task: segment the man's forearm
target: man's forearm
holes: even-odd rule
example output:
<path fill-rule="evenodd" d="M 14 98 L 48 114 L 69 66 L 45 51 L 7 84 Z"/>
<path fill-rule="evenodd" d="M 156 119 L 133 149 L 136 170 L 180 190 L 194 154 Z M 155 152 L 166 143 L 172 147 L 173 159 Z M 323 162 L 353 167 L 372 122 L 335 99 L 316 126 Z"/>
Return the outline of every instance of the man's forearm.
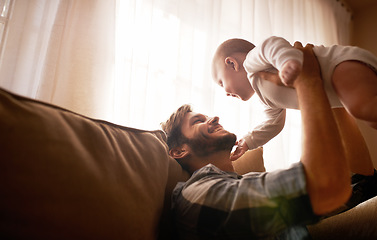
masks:
<path fill-rule="evenodd" d="M 350 192 L 349 181 L 349 169 L 345 157 L 345 153 L 337 126 L 333 116 L 327 96 L 323 88 L 322 82 L 315 56 L 308 53 L 308 49 L 304 50 L 305 59 L 302 73 L 294 84 L 297 94 L 303 122 L 302 159 L 305 169 L 307 177 L 307 187 L 311 200 L 313 209 L 316 214 L 323 214 L 334 209 L 347 200 Z"/>
<path fill-rule="evenodd" d="M 350 168 L 351 172 L 360 174 L 365 175 L 373 175 L 374 171 L 374 167 L 371 158 L 367 145 L 361 132 L 360 131 L 355 119 L 343 108 L 333 108 L 332 111 L 341 135 L 342 140 L 346 153 L 346 158 Z"/>

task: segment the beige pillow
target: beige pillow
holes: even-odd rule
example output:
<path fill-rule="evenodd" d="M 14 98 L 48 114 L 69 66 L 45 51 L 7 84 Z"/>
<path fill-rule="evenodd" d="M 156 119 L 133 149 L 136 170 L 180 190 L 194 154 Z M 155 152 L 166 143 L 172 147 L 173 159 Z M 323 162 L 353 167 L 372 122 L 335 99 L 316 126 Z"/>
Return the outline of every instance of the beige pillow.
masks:
<path fill-rule="evenodd" d="M 0 89 L 0 231 L 0 239 L 156 239 L 160 228 L 169 228 L 160 224 L 167 224 L 168 220 L 160 221 L 161 216 L 167 213 L 170 202 L 170 194 L 177 181 L 187 180 L 187 176 L 176 161 L 168 156 L 167 147 L 164 141 L 165 135 L 160 131 L 145 131 L 120 126 L 103 121 L 91 119 L 52 105 L 17 96 Z"/>
<path fill-rule="evenodd" d="M 245 154 L 235 161 L 233 163 L 233 168 L 234 166 L 236 172 L 241 175 L 250 172 L 265 172 L 266 170 L 264 165 L 263 154 L 263 149 L 264 148 L 260 147 L 259 148 L 252 150 L 247 151 Z"/>

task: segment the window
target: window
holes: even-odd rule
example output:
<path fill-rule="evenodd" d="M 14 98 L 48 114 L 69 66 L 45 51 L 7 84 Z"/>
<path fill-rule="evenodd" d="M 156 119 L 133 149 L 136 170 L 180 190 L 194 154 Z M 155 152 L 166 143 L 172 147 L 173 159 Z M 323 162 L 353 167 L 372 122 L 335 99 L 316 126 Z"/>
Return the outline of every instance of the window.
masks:
<path fill-rule="evenodd" d="M 11 8 L 13 0 L 0 0 L 0 53 L 2 53 L 2 51 L 4 44 L 7 26 L 9 18 L 11 14 Z"/>

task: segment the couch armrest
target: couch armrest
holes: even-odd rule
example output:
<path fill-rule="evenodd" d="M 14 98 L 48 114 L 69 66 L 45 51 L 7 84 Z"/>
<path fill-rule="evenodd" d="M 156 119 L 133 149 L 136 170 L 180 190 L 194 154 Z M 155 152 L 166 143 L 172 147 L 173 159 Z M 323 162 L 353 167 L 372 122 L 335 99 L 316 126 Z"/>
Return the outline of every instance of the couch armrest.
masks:
<path fill-rule="evenodd" d="M 342 213 L 325 219 L 314 225 L 308 226 L 309 231 L 313 239 L 319 239 L 323 240 L 328 239 L 334 240 L 335 239 L 369 239 L 377 239 L 377 197 L 368 200 L 347 211 Z"/>

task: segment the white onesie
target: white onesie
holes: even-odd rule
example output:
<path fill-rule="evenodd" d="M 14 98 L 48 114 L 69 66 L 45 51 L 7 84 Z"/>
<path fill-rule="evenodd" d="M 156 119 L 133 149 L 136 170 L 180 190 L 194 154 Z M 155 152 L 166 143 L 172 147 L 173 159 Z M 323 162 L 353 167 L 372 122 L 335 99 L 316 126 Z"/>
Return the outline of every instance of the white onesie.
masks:
<path fill-rule="evenodd" d="M 298 109 L 298 102 L 295 89 L 280 86 L 253 75 L 257 72 L 266 70 L 275 72 L 282 67 L 287 60 L 294 59 L 302 63 L 303 61 L 303 55 L 301 51 L 292 47 L 290 43 L 284 39 L 279 37 L 270 37 L 261 44 L 249 52 L 243 64 L 248 74 L 248 78 L 255 92 L 265 106 L 266 120 L 255 128 L 244 137 L 249 149 L 253 149 L 262 146 L 278 134 L 283 129 L 285 122 L 286 109 Z M 355 60 L 368 64 L 375 72 L 377 68 L 377 57 L 365 50 L 357 47 L 334 45 L 329 47 L 319 46 L 314 46 L 313 50 L 318 60 L 321 69 L 321 73 L 324 83 L 324 87 L 331 105 L 334 108 L 339 107 L 343 107 L 334 90 L 331 81 L 332 74 L 336 66 L 340 63 L 349 60 Z"/>

